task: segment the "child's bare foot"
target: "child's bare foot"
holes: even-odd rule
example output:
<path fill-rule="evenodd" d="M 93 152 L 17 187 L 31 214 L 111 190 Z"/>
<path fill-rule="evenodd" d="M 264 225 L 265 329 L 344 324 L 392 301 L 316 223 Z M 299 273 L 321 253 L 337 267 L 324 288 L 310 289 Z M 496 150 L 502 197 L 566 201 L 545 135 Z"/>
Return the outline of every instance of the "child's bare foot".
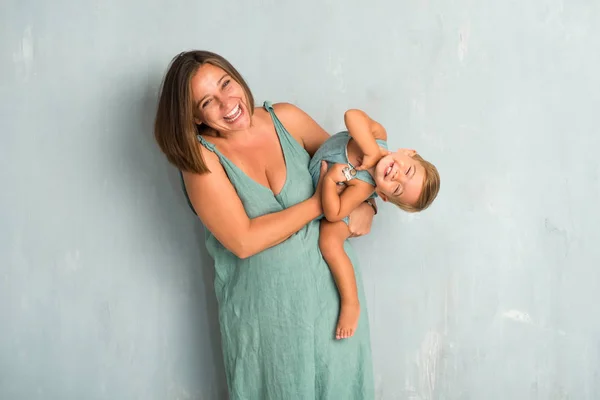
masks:
<path fill-rule="evenodd" d="M 354 333 L 357 327 L 360 311 L 360 306 L 358 302 L 356 303 L 341 303 L 340 313 L 336 330 L 336 339 L 343 339 L 351 337 Z"/>

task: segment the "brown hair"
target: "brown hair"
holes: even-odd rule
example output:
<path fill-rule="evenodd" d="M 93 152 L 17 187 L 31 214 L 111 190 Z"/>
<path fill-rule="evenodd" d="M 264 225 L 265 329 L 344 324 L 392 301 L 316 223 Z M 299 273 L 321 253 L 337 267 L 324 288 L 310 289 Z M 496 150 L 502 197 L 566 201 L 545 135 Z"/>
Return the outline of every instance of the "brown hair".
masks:
<path fill-rule="evenodd" d="M 191 80 L 194 75 L 203 64 L 210 64 L 222 69 L 241 85 L 246 95 L 251 115 L 254 111 L 254 101 L 252 93 L 241 75 L 226 59 L 219 55 L 208 51 L 193 51 L 183 52 L 173 58 L 162 82 L 154 126 L 154 134 L 158 145 L 169 161 L 181 170 L 193 172 L 200 174 L 210 172 L 203 159 L 201 150 L 196 136 L 211 128 L 201 125 L 196 125 L 194 118 L 194 105 L 192 97 Z"/>
<path fill-rule="evenodd" d="M 431 205 L 437 196 L 440 188 L 440 177 L 437 168 L 432 164 L 422 158 L 419 154 L 416 154 L 412 157 L 421 163 L 420 164 L 424 167 L 425 174 L 421 194 L 414 205 L 406 204 L 395 201 L 397 199 L 390 197 L 389 201 L 396 205 L 402 210 L 413 213 L 423 211 Z"/>

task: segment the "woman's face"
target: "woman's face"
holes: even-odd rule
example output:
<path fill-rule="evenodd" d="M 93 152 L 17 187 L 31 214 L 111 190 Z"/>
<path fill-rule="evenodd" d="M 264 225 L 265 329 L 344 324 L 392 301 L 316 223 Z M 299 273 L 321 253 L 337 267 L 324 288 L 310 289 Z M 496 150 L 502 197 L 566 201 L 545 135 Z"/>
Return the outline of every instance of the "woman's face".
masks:
<path fill-rule="evenodd" d="M 247 96 L 241 85 L 222 69 L 209 63 L 201 65 L 191 80 L 191 86 L 195 120 L 196 124 L 204 124 L 222 133 L 243 130 L 250 127 L 251 119 L 250 108 L 247 103 Z"/>

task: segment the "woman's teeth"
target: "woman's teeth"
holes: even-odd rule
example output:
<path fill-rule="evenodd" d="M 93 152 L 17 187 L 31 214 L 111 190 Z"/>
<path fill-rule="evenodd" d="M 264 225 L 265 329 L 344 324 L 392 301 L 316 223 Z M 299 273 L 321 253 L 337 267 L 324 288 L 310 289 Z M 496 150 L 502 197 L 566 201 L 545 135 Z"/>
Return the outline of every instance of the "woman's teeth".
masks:
<path fill-rule="evenodd" d="M 238 103 L 238 105 L 233 108 L 228 114 L 223 117 L 227 122 L 233 122 L 239 118 L 241 116 L 242 112 L 241 108 Z"/>

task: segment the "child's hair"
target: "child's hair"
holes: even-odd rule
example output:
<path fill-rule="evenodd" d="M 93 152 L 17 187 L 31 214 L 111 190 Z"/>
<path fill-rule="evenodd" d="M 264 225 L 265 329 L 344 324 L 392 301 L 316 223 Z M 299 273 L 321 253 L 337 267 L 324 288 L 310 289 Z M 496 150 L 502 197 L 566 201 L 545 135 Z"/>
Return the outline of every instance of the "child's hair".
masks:
<path fill-rule="evenodd" d="M 415 154 L 413 158 L 418 161 L 424 167 L 425 175 L 423 181 L 423 185 L 421 194 L 414 205 L 406 204 L 397 201 L 396 198 L 390 197 L 388 200 L 404 211 L 413 213 L 423 211 L 431 205 L 437 196 L 440 188 L 440 177 L 437 168 L 432 164 L 422 158 L 419 154 Z"/>

